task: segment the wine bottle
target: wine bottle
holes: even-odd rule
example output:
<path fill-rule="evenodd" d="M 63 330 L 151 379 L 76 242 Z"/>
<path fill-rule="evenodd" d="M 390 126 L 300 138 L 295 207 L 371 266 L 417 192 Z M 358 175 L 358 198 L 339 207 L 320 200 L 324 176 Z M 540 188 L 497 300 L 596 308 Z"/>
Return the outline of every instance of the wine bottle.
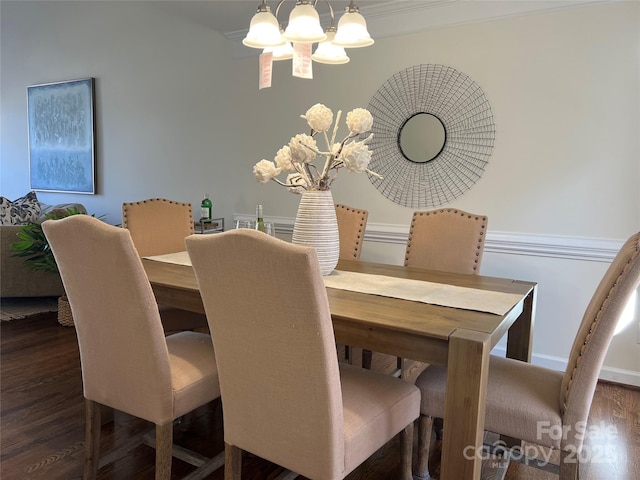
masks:
<path fill-rule="evenodd" d="M 204 198 L 201 203 L 201 221 L 211 221 L 212 217 L 212 207 L 213 203 L 209 198 L 209 194 L 205 193 Z"/>
<path fill-rule="evenodd" d="M 256 210 L 256 224 L 255 229 L 260 231 L 265 232 L 265 227 L 263 215 L 263 206 L 261 205 L 257 205 Z"/>

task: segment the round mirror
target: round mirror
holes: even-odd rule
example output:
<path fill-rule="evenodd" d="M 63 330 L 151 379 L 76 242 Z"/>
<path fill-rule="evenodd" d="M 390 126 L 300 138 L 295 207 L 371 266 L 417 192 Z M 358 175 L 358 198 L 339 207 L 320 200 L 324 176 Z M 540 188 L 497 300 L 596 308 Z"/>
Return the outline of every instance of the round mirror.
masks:
<path fill-rule="evenodd" d="M 433 64 L 420 64 L 398 72 L 386 80 L 370 100 L 368 108 L 374 119 L 369 147 L 372 153 L 369 168 L 380 175 L 369 175 L 369 179 L 379 192 L 395 203 L 416 209 L 437 208 L 450 202 L 462 195 L 480 179 L 492 153 L 495 136 L 495 126 L 489 102 L 480 86 L 465 74 L 445 65 Z"/>
<path fill-rule="evenodd" d="M 441 120 L 434 115 L 422 112 L 414 115 L 408 119 L 400 129 L 398 141 L 399 147 L 404 157 L 413 162 L 422 163 L 432 160 L 438 156 L 442 151 L 445 145 L 446 139 L 446 130 Z"/>

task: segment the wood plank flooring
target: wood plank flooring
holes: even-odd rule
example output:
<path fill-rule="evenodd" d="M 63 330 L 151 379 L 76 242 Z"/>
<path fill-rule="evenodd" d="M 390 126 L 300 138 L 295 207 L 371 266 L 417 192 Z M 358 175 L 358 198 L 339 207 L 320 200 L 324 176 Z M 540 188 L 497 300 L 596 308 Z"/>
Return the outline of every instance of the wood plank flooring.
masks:
<path fill-rule="evenodd" d="M 84 442 L 84 408 L 79 357 L 74 328 L 59 326 L 54 312 L 0 324 L 0 478 L 7 480 L 81 479 Z M 599 384 L 591 411 L 590 423 L 597 433 L 587 440 L 593 460 L 582 468 L 582 480 L 640 480 L 640 390 L 613 384 Z M 215 401 L 174 422 L 174 442 L 211 458 L 223 449 L 223 438 L 220 401 Z M 98 479 L 153 479 L 155 451 L 148 446 L 137 444 L 126 454 L 100 469 Z M 383 480 L 396 478 L 399 470 L 399 443 L 396 438 L 349 476 L 349 480 Z M 101 451 L 107 452 L 124 443 L 136 440 L 152 428 L 151 424 L 116 411 L 113 422 L 106 424 L 102 429 Z M 246 453 L 243 459 L 243 480 L 273 480 L 283 472 L 282 468 Z M 505 480 L 544 480 L 558 478 L 547 472 L 511 462 Z M 182 478 L 195 468 L 174 458 L 171 479 Z M 206 477 L 211 480 L 223 480 L 223 468 Z M 374 368 L 383 370 L 394 366 L 376 364 L 374 358 Z M 437 470 L 437 457 L 434 456 L 432 471 Z"/>

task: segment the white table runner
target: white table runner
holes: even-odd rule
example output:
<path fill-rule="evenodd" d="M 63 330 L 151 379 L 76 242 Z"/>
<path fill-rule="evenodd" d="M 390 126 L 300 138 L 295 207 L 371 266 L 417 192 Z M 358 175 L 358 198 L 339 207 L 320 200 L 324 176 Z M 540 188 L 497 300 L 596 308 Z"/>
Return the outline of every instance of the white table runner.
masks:
<path fill-rule="evenodd" d="M 187 266 L 192 266 L 190 258 L 187 251 L 181 252 L 151 256 L 144 257 L 145 259 L 167 263 L 169 263 Z"/>
<path fill-rule="evenodd" d="M 522 297 L 521 295 L 470 288 L 380 275 L 334 270 L 330 275 L 323 277 L 326 287 L 407 300 L 442 306 L 471 310 L 503 315 L 509 311 Z M 187 251 L 176 253 L 146 257 L 146 259 L 187 266 L 191 266 L 191 261 Z"/>
<path fill-rule="evenodd" d="M 443 306 L 503 315 L 509 311 L 522 297 L 522 295 L 476 289 L 395 277 L 334 270 L 330 275 L 323 278 L 326 287 L 346 290 Z"/>

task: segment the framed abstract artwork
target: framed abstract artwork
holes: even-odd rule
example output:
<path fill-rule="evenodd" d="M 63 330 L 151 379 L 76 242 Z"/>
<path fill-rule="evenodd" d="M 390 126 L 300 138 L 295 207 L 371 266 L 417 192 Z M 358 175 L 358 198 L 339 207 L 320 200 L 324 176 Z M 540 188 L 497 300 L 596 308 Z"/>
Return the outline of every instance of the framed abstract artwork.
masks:
<path fill-rule="evenodd" d="M 76 80 L 36 85 L 27 87 L 29 157 L 30 179 L 31 189 L 40 191 L 67 192 L 90 194 L 95 194 L 95 154 L 94 77 Z"/>

